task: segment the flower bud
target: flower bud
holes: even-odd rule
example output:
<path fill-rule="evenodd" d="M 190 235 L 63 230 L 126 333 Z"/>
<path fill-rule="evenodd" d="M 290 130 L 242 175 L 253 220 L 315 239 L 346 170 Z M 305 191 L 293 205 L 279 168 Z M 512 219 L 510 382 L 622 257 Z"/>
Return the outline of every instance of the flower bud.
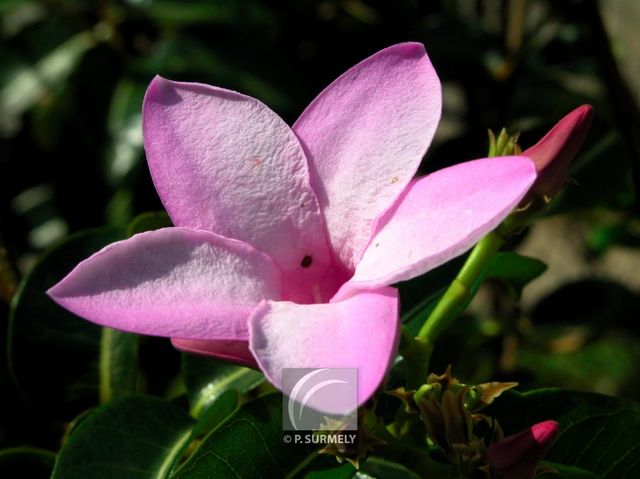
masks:
<path fill-rule="evenodd" d="M 487 453 L 493 478 L 498 479 L 531 479 L 535 476 L 539 463 L 551 447 L 559 431 L 559 425 L 556 421 L 548 420 L 537 424 L 519 433 L 507 437 L 492 445 Z"/>
<path fill-rule="evenodd" d="M 522 156 L 528 157 L 534 162 L 538 177 L 522 202 L 523 207 L 532 204 L 541 198 L 547 204 L 564 184 L 569 165 L 583 143 L 590 125 L 593 114 L 593 108 L 589 105 L 581 105 L 563 118 L 537 143 L 523 152 Z"/>
<path fill-rule="evenodd" d="M 504 156 L 519 155 L 523 152 L 518 144 L 518 134 L 512 135 L 508 135 L 506 128 L 503 128 L 499 133 L 497 137 L 491 130 L 488 130 L 489 140 L 489 150 L 488 157 Z"/>

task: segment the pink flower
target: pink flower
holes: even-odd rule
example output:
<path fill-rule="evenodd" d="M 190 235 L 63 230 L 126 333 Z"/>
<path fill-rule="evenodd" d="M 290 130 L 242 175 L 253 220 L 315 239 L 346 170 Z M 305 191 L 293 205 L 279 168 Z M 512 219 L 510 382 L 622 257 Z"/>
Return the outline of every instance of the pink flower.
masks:
<path fill-rule="evenodd" d="M 418 179 L 412 179 L 433 137 L 441 112 L 441 85 L 421 43 L 403 43 L 382 50 L 344 73 L 314 100 L 291 129 L 260 101 L 235 92 L 202 84 L 173 82 L 156 76 L 148 88 L 143 107 L 144 142 L 149 166 L 157 190 L 176 227 L 143 233 L 110 245 L 78 265 L 70 274 L 48 292 L 54 300 L 77 315 L 99 324 L 137 333 L 170 337 L 177 348 L 259 367 L 274 385 L 280 386 L 282 367 L 350 367 L 359 369 L 358 402 L 365 402 L 381 383 L 396 352 L 399 337 L 398 292 L 388 285 L 415 277 L 464 252 L 502 221 L 522 198 L 536 177 L 531 161 L 522 157 L 490 158 L 457 165 Z"/>
<path fill-rule="evenodd" d="M 580 148 L 587 134 L 593 115 L 593 108 L 589 105 L 582 105 L 565 116 L 539 141 L 533 146 L 524 151 L 522 155 L 530 158 L 535 163 L 538 178 L 522 203 L 529 203 L 538 198 L 543 198 L 548 202 L 560 189 L 564 185 L 570 163 Z"/>
<path fill-rule="evenodd" d="M 531 479 L 535 476 L 539 463 L 545 456 L 553 444 L 559 431 L 559 425 L 556 421 L 548 420 L 537 424 L 517 434 L 507 437 L 491 446 L 488 453 L 489 460 L 491 467 L 492 477 L 498 479 Z"/>

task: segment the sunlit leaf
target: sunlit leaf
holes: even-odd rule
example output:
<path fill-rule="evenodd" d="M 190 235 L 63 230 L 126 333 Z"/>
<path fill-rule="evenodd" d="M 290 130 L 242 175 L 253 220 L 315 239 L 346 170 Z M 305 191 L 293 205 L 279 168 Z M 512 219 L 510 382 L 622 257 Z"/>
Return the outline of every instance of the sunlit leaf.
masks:
<path fill-rule="evenodd" d="M 97 43 L 91 33 L 83 32 L 71 38 L 54 49 L 50 53 L 33 65 L 25 64 L 16 68 L 0 87 L 0 109 L 3 113 L 0 117 L 0 132 L 7 134 L 13 133 L 19 126 L 18 120 L 21 114 L 30 108 L 47 92 L 57 88 L 63 83 L 76 66 L 84 54 Z"/>
<path fill-rule="evenodd" d="M 102 403 L 110 401 L 111 399 L 136 392 L 136 387 L 138 376 L 138 348 L 139 336 L 104 327 L 102 331 L 100 346 L 99 368 L 100 380 L 100 399 Z"/>
<path fill-rule="evenodd" d="M 6 38 L 17 34 L 27 27 L 42 19 L 46 14 L 46 10 L 42 4 L 34 1 L 14 1 L 12 2 L 1 2 L 0 5 L 1 30 L 2 36 Z"/>
<path fill-rule="evenodd" d="M 637 73 L 640 69 L 640 44 L 637 26 L 640 21 L 640 4 L 633 0 L 609 0 L 601 3 L 602 15 L 608 34 L 611 40 L 613 54 L 619 66 L 620 71 L 624 79 L 635 96 L 636 103 L 640 103 L 640 77 Z"/>
<path fill-rule="evenodd" d="M 227 363 L 211 358 L 197 356 L 185 353 L 182 358 L 182 371 L 188 394 L 192 413 L 196 417 L 214 401 L 228 390 L 235 390 L 238 394 L 242 394 L 256 387 L 264 381 L 264 376 L 259 371 Z"/>
<path fill-rule="evenodd" d="M 238 394 L 236 390 L 231 389 L 222 393 L 213 400 L 208 403 L 199 413 L 196 424 L 193 431 L 193 436 L 197 437 L 210 431 L 216 427 L 234 412 L 238 404 Z"/>
<path fill-rule="evenodd" d="M 23 191 L 12 200 L 11 205 L 13 210 L 29 227 L 28 240 L 32 247 L 39 249 L 43 249 L 52 245 L 55 241 L 59 240 L 67 234 L 68 230 L 68 226 L 61 216 L 60 212 L 56 206 L 54 196 L 54 190 L 50 184 L 42 184 L 30 188 Z"/>
<path fill-rule="evenodd" d="M 518 296 L 526 285 L 541 275 L 546 271 L 547 267 L 543 262 L 537 259 L 510 252 L 503 252 L 495 255 L 487 266 L 482 277 L 484 279 L 495 279 L 505 283 L 512 287 Z"/>
<path fill-rule="evenodd" d="M 116 87 L 110 105 L 107 121 L 111 142 L 107 151 L 106 166 L 107 177 L 112 185 L 121 185 L 126 178 L 130 175 L 142 157 L 143 146 L 141 109 L 145 86 L 130 79 L 126 78 L 120 81 Z"/>

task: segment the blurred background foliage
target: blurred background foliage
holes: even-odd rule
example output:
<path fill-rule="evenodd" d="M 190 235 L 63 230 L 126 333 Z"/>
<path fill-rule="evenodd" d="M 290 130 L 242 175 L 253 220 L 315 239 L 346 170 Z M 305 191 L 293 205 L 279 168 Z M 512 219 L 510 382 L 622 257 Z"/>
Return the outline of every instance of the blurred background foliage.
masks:
<path fill-rule="evenodd" d="M 520 381 L 522 389 L 549 386 L 594 391 L 640 400 L 640 227 L 638 195 L 640 184 L 640 35 L 640 4 L 634 0 L 569 0 L 560 2 L 537 0 L 398 0 L 394 1 L 350 0 L 280 1 L 236 0 L 2 0 L 0 6 L 0 258 L 2 335 L 6 334 L 8 304 L 17 283 L 43 251 L 71 232 L 108 225 L 113 239 L 138 213 L 162 209 L 145 165 L 140 124 L 141 103 L 147 85 L 156 73 L 171 79 L 215 84 L 260 98 L 290 123 L 322 88 L 353 64 L 389 44 L 410 40 L 423 42 L 444 86 L 444 114 L 437 136 L 421 168 L 423 172 L 487 154 L 487 128 L 519 132 L 523 148 L 535 143 L 560 117 L 584 102 L 594 105 L 596 116 L 586 143 L 571 168 L 572 180 L 544 218 L 517 238 L 509 248 L 544 261 L 549 269 L 521 293 L 502 280 L 489 280 L 462 319 L 437 345 L 435 371 L 453 362 L 455 375 L 469 383 L 503 379 Z M 25 347 L 20 354 L 44 364 L 38 372 L 23 373 L 42 382 L 21 385 L 29 402 L 16 392 L 4 365 L 0 381 L 3 396 L 18 410 L 30 408 L 29 418 L 14 413 L 0 429 L 0 448 L 28 443 L 55 449 L 65 424 L 91 403 L 78 388 L 63 406 L 60 388 L 53 384 L 69 371 L 52 370 L 57 361 L 47 365 L 48 357 L 69 354 L 84 379 L 96 382 L 82 352 L 101 337 L 73 329 L 68 337 L 51 334 Z M 144 390 L 160 394 L 177 389 L 172 382 L 179 369 L 179 357 L 165 341 L 146 339 L 140 344 L 140 367 L 146 370 Z M 402 287 L 405 312 L 424 313 L 424 300 L 456 272 L 449 265 Z M 164 356 L 161 364 L 145 358 Z M 80 338 L 85 342 L 79 350 L 73 342 Z M 68 252 L 82 258 L 80 249 Z"/>

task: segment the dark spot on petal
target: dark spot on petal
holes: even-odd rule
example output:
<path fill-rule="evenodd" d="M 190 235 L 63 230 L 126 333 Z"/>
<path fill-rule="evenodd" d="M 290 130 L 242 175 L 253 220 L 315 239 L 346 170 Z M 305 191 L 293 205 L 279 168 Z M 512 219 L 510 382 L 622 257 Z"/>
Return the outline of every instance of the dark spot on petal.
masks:
<path fill-rule="evenodd" d="M 310 267 L 312 264 L 312 256 L 308 255 L 306 255 L 302 260 L 300 264 L 302 266 L 300 267 L 306 268 Z"/>

